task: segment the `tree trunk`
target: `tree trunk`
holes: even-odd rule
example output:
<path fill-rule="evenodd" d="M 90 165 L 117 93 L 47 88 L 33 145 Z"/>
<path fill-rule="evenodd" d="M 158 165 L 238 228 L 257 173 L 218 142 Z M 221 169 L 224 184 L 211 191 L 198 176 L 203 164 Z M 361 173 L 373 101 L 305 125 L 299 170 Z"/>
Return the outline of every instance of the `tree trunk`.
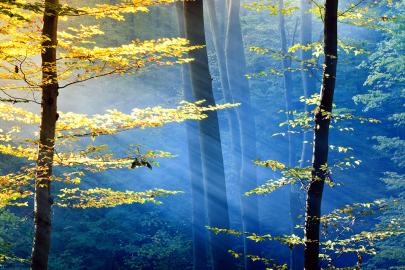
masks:
<path fill-rule="evenodd" d="M 193 270 L 202 270 L 207 269 L 207 245 L 206 241 L 207 237 L 206 222 L 205 192 L 203 178 L 201 154 L 201 148 L 198 131 L 198 121 L 186 121 L 186 127 L 189 165 L 191 185 L 192 201 L 192 228 L 193 250 Z M 195 101 L 193 97 L 190 76 L 190 67 L 187 63 L 182 65 L 183 91 L 185 100 L 191 102 Z M 179 26 L 180 36 L 185 37 L 184 12 L 184 7 L 182 1 L 176 4 Z"/>
<path fill-rule="evenodd" d="M 283 80 L 285 97 L 286 121 L 290 120 L 289 112 L 291 111 L 291 98 L 293 89 L 291 72 L 287 69 L 291 68 L 291 59 L 287 57 L 287 43 L 285 23 L 285 18 L 283 13 L 281 12 L 284 7 L 284 0 L 279 0 L 279 28 L 281 40 L 281 51 L 283 55 L 282 60 L 283 76 Z M 290 132 L 289 132 L 287 136 L 288 140 L 288 164 L 290 167 L 294 166 L 295 160 L 295 153 L 293 145 L 293 138 Z M 288 132 L 290 130 L 290 126 L 288 125 Z"/>
<path fill-rule="evenodd" d="M 229 218 L 227 198 L 223 160 L 218 118 L 216 111 L 207 112 L 208 118 L 199 122 L 201 148 L 203 169 L 209 226 L 214 227 L 229 229 Z M 215 105 L 215 102 L 212 87 L 212 81 L 209 70 L 207 52 L 206 47 L 198 50 L 194 50 L 190 52 L 190 57 L 194 59 L 190 64 L 190 69 L 193 95 L 196 100 L 206 100 L 206 105 Z M 186 35 L 192 44 L 197 45 L 206 45 L 204 26 L 203 13 L 203 1 L 200 0 L 184 2 L 184 8 L 186 31 Z M 230 248 L 229 234 L 211 234 L 210 241 L 210 249 L 212 256 L 214 270 L 234 269 L 233 259 L 228 252 Z"/>
<path fill-rule="evenodd" d="M 58 87 L 56 64 L 57 28 L 58 20 L 57 9 L 59 5 L 58 0 L 46 0 L 43 21 L 43 26 L 42 35 L 48 38 L 41 43 L 43 49 L 41 54 L 42 62 L 42 100 L 41 105 L 42 109 L 41 116 L 40 135 L 38 151 L 37 168 L 35 187 L 34 212 L 34 236 L 32 252 L 32 270 L 46 270 L 48 267 L 48 258 L 50 246 L 51 226 L 51 212 L 52 198 L 50 192 L 51 178 L 52 174 L 55 139 L 55 127 L 58 116 L 57 111 L 57 105 Z"/>
<path fill-rule="evenodd" d="M 293 85 L 291 73 L 288 69 L 291 68 L 291 59 L 287 55 L 288 51 L 286 34 L 285 17 L 282 11 L 284 7 L 284 0 L 279 0 L 279 8 L 278 12 L 279 20 L 279 26 L 281 41 L 281 51 L 283 55 L 282 62 L 285 96 L 285 102 L 286 118 L 287 124 L 290 119 L 289 111 L 293 110 L 292 105 L 291 98 L 293 90 Z M 299 216 L 301 212 L 301 205 L 299 193 L 299 190 L 296 185 L 292 185 L 290 191 L 289 197 L 291 224 L 291 230 L 293 234 L 298 234 L 296 227 L 299 223 Z M 301 246 L 296 246 L 291 249 L 290 265 L 291 269 L 303 269 L 302 260 L 303 250 Z M 287 136 L 288 140 L 288 165 L 291 167 L 295 167 L 296 157 L 294 138 L 290 132 L 291 130 L 290 125 L 288 125 L 288 132 Z M 301 259 L 301 266 L 299 266 L 299 262 Z M 302 258 L 298 258 L 300 254 Z"/>
<path fill-rule="evenodd" d="M 251 107 L 249 84 L 246 77 L 246 67 L 243 40 L 239 16 L 240 4 L 240 0 L 230 0 L 228 3 L 228 15 L 226 47 L 226 55 L 227 67 L 230 89 L 234 98 L 234 101 L 242 105 L 237 109 L 240 126 L 242 162 L 241 171 L 241 179 L 240 184 L 242 193 L 251 190 L 257 186 L 256 170 L 252 161 L 257 158 L 256 153 L 256 135 L 254 114 Z M 255 196 L 248 197 L 241 194 L 241 206 L 243 231 L 252 232 L 260 231 L 259 224 L 258 202 Z M 245 238 L 244 245 L 244 251 L 245 255 L 259 255 L 259 245 Z M 255 262 L 245 257 L 245 269 L 259 269 L 263 266 L 259 262 Z"/>
<path fill-rule="evenodd" d="M 234 99 L 230 89 L 226 63 L 224 33 L 221 33 L 221 25 L 219 22 L 218 18 L 214 1 L 210 0 L 205 2 L 208 10 L 208 14 L 214 47 L 217 58 L 220 79 L 222 88 L 222 92 L 226 102 L 229 103 L 234 103 Z M 238 186 L 240 182 L 240 170 L 242 162 L 241 151 L 241 146 L 240 127 L 236 109 L 231 107 L 227 112 L 229 127 L 231 138 L 232 174 L 230 175 L 232 182 Z M 235 215 L 238 221 L 241 222 L 241 213 L 238 204 L 234 210 L 230 205 L 232 212 L 236 213 Z"/>
<path fill-rule="evenodd" d="M 320 95 L 320 104 L 315 114 L 314 143 L 313 147 L 312 176 L 307 193 L 305 224 L 305 242 L 304 259 L 305 269 L 311 270 L 320 269 L 319 260 L 319 239 L 321 208 L 322 197 L 325 180 L 327 176 L 327 170 L 324 169 L 327 163 L 329 143 L 328 143 L 330 119 L 330 114 L 332 111 L 332 107 L 336 77 L 337 57 L 337 20 L 338 0 L 326 0 L 325 6 L 324 27 L 324 51 L 325 57 L 322 84 Z"/>
<path fill-rule="evenodd" d="M 310 73 L 313 68 L 306 62 L 313 57 L 311 48 L 310 50 L 301 50 L 301 72 L 303 95 L 306 100 L 316 89 L 316 83 L 314 75 Z M 310 0 L 301 0 L 300 16 L 301 24 L 300 43 L 305 46 L 312 44 L 312 15 L 309 11 L 312 5 Z M 302 224 L 299 216 L 303 207 L 303 200 L 301 199 L 299 187 L 296 185 L 292 185 L 291 187 L 290 200 L 290 204 L 296 209 L 291 209 L 292 230 L 295 235 L 302 236 L 302 231 L 295 226 Z M 300 245 L 293 247 L 291 257 L 291 270 L 302 270 L 304 267 L 303 257 L 304 251 L 304 247 Z M 309 153 L 308 132 L 304 130 L 302 138 L 302 146 L 299 166 L 302 168 L 306 165 Z M 304 112 L 308 112 L 307 104 L 304 102 Z"/>
<path fill-rule="evenodd" d="M 216 11 L 218 22 L 218 31 L 220 39 L 220 40 L 224 45 L 225 43 L 226 38 L 227 20 L 227 0 L 215 0 L 212 2 L 216 3 L 215 8 L 216 6 Z"/>
<path fill-rule="evenodd" d="M 308 50 L 301 50 L 301 59 L 302 63 L 301 68 L 301 73 L 303 90 L 303 94 L 304 98 L 308 98 L 316 89 L 316 83 L 314 75 L 310 70 L 314 68 L 306 62 L 310 59 L 313 58 L 312 53 L 312 49 Z M 301 18 L 301 44 L 304 46 L 310 45 L 312 42 L 312 14 L 308 11 L 312 7 L 311 0 L 301 0 L 300 16 Z M 307 158 L 308 150 L 308 133 L 304 131 L 300 163 L 300 167 L 304 167 Z M 306 102 L 304 104 L 304 112 L 308 111 Z"/>

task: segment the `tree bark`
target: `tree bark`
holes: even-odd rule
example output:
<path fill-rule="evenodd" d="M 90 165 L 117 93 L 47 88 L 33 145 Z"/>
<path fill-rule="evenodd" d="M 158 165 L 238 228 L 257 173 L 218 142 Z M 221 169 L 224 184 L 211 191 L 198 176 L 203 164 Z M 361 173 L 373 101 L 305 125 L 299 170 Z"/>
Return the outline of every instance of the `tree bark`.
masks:
<path fill-rule="evenodd" d="M 242 104 L 237 110 L 240 127 L 242 164 L 240 172 L 241 176 L 240 185 L 242 194 L 243 193 L 257 187 L 256 169 L 252 161 L 257 158 L 256 153 L 256 135 L 254 114 L 251 105 L 249 84 L 246 77 L 246 66 L 243 40 L 239 16 L 240 8 L 240 0 L 230 0 L 228 3 L 228 18 L 225 50 L 226 56 L 228 77 L 231 92 L 235 102 Z M 243 231 L 252 232 L 259 231 L 259 214 L 257 197 L 254 196 L 248 197 L 241 194 L 241 206 Z M 258 244 L 246 239 L 244 241 L 245 269 L 261 269 L 263 265 L 259 262 L 254 262 L 250 259 L 246 258 L 246 255 L 260 255 L 260 249 Z"/>
<path fill-rule="evenodd" d="M 189 165 L 191 185 L 192 201 L 192 228 L 193 250 L 193 270 L 202 270 L 207 269 L 207 231 L 205 227 L 206 223 L 205 191 L 204 186 L 201 155 L 201 148 L 198 131 L 198 121 L 186 121 L 186 128 Z M 188 63 L 182 65 L 183 93 L 184 99 L 190 102 L 195 101 L 192 92 L 190 73 L 190 67 Z M 179 31 L 181 36 L 185 38 L 184 6 L 182 2 L 177 2 L 176 6 L 179 24 Z"/>
<path fill-rule="evenodd" d="M 320 103 L 315 114 L 315 120 L 312 168 L 312 177 L 308 188 L 307 195 L 305 222 L 305 238 L 304 263 L 305 269 L 311 270 L 320 269 L 319 260 L 319 239 L 321 208 L 322 196 L 324 187 L 324 183 L 327 176 L 327 171 L 325 168 L 327 164 L 329 143 L 328 140 L 329 135 L 330 115 L 332 111 L 332 107 L 336 78 L 337 56 L 337 22 L 338 0 L 326 0 L 325 6 L 324 27 L 324 51 L 325 57 L 322 84 L 320 95 Z"/>
<path fill-rule="evenodd" d="M 38 150 L 37 168 L 35 186 L 34 211 L 34 235 L 32 253 L 32 264 L 31 266 L 33 270 L 46 270 L 48 267 L 48 259 L 50 247 L 51 227 L 51 212 L 52 198 L 50 192 L 55 142 L 55 127 L 58 116 L 57 111 L 58 81 L 57 77 L 56 62 L 57 30 L 58 18 L 57 9 L 59 5 L 58 0 L 46 0 L 43 21 L 43 26 L 42 35 L 47 38 L 43 41 L 41 54 L 42 62 L 42 100 L 41 104 L 42 110 L 41 115 L 40 136 Z"/>
<path fill-rule="evenodd" d="M 229 218 L 227 198 L 223 160 L 218 118 L 216 111 L 207 112 L 208 118 L 199 122 L 200 137 L 203 169 L 208 217 L 209 226 L 214 227 L 229 229 Z M 209 70 L 207 52 L 206 47 L 198 50 L 194 50 L 190 52 L 190 57 L 194 59 L 190 64 L 190 69 L 193 95 L 196 100 L 205 100 L 207 105 L 215 105 L 215 102 L 212 87 L 212 81 Z M 184 2 L 184 8 L 186 31 L 186 35 L 192 44 L 205 45 L 206 43 L 204 27 L 203 10 L 203 1 L 200 0 Z M 213 261 L 212 265 L 214 270 L 234 269 L 233 259 L 228 252 L 230 248 L 229 234 L 211 234 L 210 241 L 210 249 Z"/>

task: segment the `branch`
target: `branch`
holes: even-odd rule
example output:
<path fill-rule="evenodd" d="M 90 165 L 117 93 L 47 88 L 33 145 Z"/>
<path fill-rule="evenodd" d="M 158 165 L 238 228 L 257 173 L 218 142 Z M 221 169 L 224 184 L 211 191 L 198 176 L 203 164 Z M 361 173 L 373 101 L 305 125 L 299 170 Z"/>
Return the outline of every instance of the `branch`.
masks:
<path fill-rule="evenodd" d="M 338 17 L 345 15 L 345 14 L 350 12 L 354 10 L 355 8 L 359 6 L 366 1 L 368 0 L 360 0 L 359 2 L 353 5 L 349 8 L 342 12 L 338 14 Z"/>
<path fill-rule="evenodd" d="M 14 97 L 12 96 L 2 89 L 0 89 L 0 91 L 8 97 L 9 98 L 1 98 L 0 96 L 0 101 L 2 102 L 19 103 L 27 103 L 32 102 L 40 105 L 42 104 L 36 101 L 37 100 L 32 100 L 24 98 Z"/>

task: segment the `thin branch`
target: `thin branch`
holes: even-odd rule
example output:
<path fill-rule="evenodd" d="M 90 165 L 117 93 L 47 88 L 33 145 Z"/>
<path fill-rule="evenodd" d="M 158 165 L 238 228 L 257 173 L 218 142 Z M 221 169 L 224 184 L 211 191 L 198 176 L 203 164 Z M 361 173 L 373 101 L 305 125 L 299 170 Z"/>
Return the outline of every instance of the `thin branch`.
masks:
<path fill-rule="evenodd" d="M 74 84 L 85 82 L 90 80 L 93 79 L 102 77 L 114 74 L 115 73 L 117 73 L 117 70 L 115 70 L 105 73 L 92 76 L 89 77 L 84 79 L 71 82 L 59 87 L 59 89 L 62 89 Z"/>
<path fill-rule="evenodd" d="M 350 12 L 354 10 L 355 8 L 359 6 L 363 3 L 367 1 L 368 0 L 360 0 L 359 2 L 353 5 L 349 8 L 344 11 L 339 13 L 338 16 L 339 17 L 345 15 L 345 14 Z"/>
<path fill-rule="evenodd" d="M 32 100 L 24 98 L 14 97 L 2 89 L 0 89 L 1 92 L 9 98 L 3 99 L 5 98 L 0 98 L 0 101 L 4 102 L 19 103 L 27 103 L 31 102 L 36 103 L 40 105 L 42 103 L 38 103 L 36 100 Z"/>
<path fill-rule="evenodd" d="M 324 7 L 324 6 L 319 4 L 314 0 L 309 0 L 318 8 L 321 20 L 324 21 L 323 13 Z"/>

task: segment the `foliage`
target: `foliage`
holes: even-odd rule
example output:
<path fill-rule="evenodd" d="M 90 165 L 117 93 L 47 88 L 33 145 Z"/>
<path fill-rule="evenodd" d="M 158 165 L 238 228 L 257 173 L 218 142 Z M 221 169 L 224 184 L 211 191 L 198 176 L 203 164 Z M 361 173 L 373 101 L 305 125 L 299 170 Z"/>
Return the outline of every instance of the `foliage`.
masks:
<path fill-rule="evenodd" d="M 177 224 L 173 218 L 164 217 L 166 209 L 151 205 L 140 205 L 139 207 L 123 206 L 105 209 L 98 209 L 84 212 L 80 209 L 58 208 L 58 215 L 65 220 L 72 221 L 76 219 L 79 213 L 81 218 L 72 223 L 59 222 L 55 224 L 54 251 L 51 255 L 50 262 L 52 269 L 89 269 L 89 265 L 92 269 L 98 269 L 110 266 L 116 269 L 158 269 L 173 270 L 180 266 L 187 268 L 190 254 L 190 244 L 187 227 Z"/>
<path fill-rule="evenodd" d="M 137 203 L 144 204 L 145 202 L 149 202 L 157 204 L 161 204 L 161 202 L 156 200 L 156 197 L 161 197 L 178 194 L 178 191 L 169 191 L 161 189 L 158 189 L 141 192 L 125 191 L 114 191 L 110 189 L 101 188 L 97 188 L 85 190 L 81 190 L 78 188 L 70 189 L 62 189 L 60 194 L 58 194 L 58 199 L 57 206 L 63 207 L 84 208 L 82 209 L 90 208 L 113 207 L 124 204 L 132 204 Z"/>
<path fill-rule="evenodd" d="M 269 12 L 270 15 L 276 15 L 280 13 L 280 12 L 285 15 L 290 15 L 294 12 L 298 10 L 299 8 L 289 1 L 285 1 L 284 6 L 280 11 L 280 5 L 276 3 L 272 3 L 274 2 L 270 0 L 261 0 L 257 1 L 254 1 L 250 3 L 246 4 L 243 4 L 243 7 L 257 12 L 261 11 L 265 11 Z"/>

